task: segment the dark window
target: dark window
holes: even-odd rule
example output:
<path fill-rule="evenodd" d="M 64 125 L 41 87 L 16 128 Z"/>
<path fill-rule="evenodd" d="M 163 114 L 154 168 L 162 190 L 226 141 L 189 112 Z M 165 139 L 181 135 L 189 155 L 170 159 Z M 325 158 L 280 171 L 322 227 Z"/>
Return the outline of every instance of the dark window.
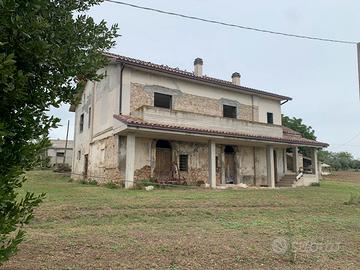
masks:
<path fill-rule="evenodd" d="M 235 151 L 233 147 L 229 145 L 226 145 L 224 149 L 224 152 L 230 154 L 235 153 Z"/>
<path fill-rule="evenodd" d="M 223 105 L 223 117 L 233 118 L 237 118 L 237 111 L 235 106 Z"/>
<path fill-rule="evenodd" d="M 154 106 L 157 107 L 166 108 L 171 109 L 172 97 L 173 96 L 169 95 L 158 93 L 154 93 Z"/>
<path fill-rule="evenodd" d="M 179 156 L 179 167 L 180 171 L 188 171 L 188 155 L 182 154 L 180 155 Z"/>
<path fill-rule="evenodd" d="M 57 152 L 56 155 L 58 157 L 63 157 L 64 156 L 64 152 Z"/>
<path fill-rule="evenodd" d="M 78 160 L 82 159 L 81 158 L 81 151 L 79 149 L 78 154 Z"/>
<path fill-rule="evenodd" d="M 267 115 L 267 123 L 272 124 L 273 124 L 273 113 L 268 112 Z"/>
<path fill-rule="evenodd" d="M 81 114 L 80 117 L 80 132 L 84 131 L 83 130 L 84 124 L 84 114 Z"/>
<path fill-rule="evenodd" d="M 165 140 L 158 140 L 156 144 L 156 148 L 164 148 L 171 149 L 171 143 L 170 145 L 169 141 Z"/>
<path fill-rule="evenodd" d="M 88 119 L 88 128 L 90 128 L 91 124 L 91 107 L 89 107 L 88 112 L 88 116 L 89 114 Z"/>

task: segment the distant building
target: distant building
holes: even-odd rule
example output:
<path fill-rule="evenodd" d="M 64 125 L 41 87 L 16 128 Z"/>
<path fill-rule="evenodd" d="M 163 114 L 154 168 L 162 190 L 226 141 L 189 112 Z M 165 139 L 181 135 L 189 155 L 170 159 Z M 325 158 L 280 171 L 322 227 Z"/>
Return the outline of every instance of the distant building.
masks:
<path fill-rule="evenodd" d="M 57 166 L 57 164 L 62 164 L 64 160 L 64 156 L 66 155 L 65 160 L 65 164 L 69 165 L 71 167 L 72 163 L 73 147 L 73 141 L 69 139 L 67 145 L 65 154 L 65 146 L 66 142 L 67 141 L 58 139 L 56 140 L 50 140 L 52 145 L 46 150 L 46 156 L 50 158 L 49 166 L 52 167 Z"/>

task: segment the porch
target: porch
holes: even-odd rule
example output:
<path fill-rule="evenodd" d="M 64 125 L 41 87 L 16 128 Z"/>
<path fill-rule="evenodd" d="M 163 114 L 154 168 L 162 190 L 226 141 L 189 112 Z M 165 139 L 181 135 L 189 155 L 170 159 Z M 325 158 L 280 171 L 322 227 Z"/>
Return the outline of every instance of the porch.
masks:
<path fill-rule="evenodd" d="M 328 145 L 327 144 L 302 138 L 300 134 L 284 127 L 236 120 L 228 120 L 233 121 L 232 130 L 225 130 L 217 127 L 226 120 L 220 118 L 204 116 L 215 122 L 211 129 L 201 127 L 203 116 L 195 115 L 200 118 L 191 127 L 182 123 L 173 123 L 173 121 L 180 121 L 183 117 L 174 117 L 170 111 L 168 116 L 173 120 L 167 122 L 158 116 L 157 120 L 146 119 L 148 114 L 144 115 L 140 118 L 128 115 L 114 115 L 114 134 L 119 136 L 122 147 L 119 151 L 122 158 L 119 163 L 124 165 L 119 170 L 125 172 L 125 186 L 130 187 L 134 185 L 134 181 L 142 179 L 160 179 L 170 177 L 192 182 L 201 181 L 213 188 L 227 184 L 245 183 L 250 185 L 267 187 L 308 185 L 314 182 L 318 182 L 317 155 L 317 149 Z M 302 162 L 299 157 L 298 146 L 310 148 L 312 164 L 308 174 L 304 178 Z M 249 133 L 242 129 L 238 132 L 234 125 L 241 125 L 261 127 L 260 133 Z M 290 163 L 293 165 L 288 164 L 286 153 L 288 149 L 292 149 L 293 157 Z M 282 130 L 279 136 L 278 127 Z"/>
<path fill-rule="evenodd" d="M 298 147 L 292 147 L 291 151 L 295 153 L 292 164 L 288 164 L 286 153 L 290 148 L 282 145 L 268 145 L 261 143 L 239 142 L 233 141 L 229 142 L 213 140 L 204 141 L 197 139 L 195 141 L 174 136 L 170 137 L 160 134 L 156 137 L 132 133 L 121 137 L 125 149 L 125 187 L 132 187 L 136 181 L 151 179 L 161 184 L 176 184 L 205 185 L 214 188 L 234 186 L 241 183 L 249 186 L 268 187 L 272 188 L 279 187 L 307 185 L 314 182 L 318 182 L 317 165 L 317 148 L 312 148 L 313 170 L 307 174 L 302 174 L 302 162 L 299 158 Z"/>

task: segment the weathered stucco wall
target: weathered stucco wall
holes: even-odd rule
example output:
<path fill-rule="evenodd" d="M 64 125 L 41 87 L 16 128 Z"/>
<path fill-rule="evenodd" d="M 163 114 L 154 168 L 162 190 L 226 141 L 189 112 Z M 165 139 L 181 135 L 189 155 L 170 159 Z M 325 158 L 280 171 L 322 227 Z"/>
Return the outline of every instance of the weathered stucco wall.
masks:
<path fill-rule="evenodd" d="M 237 170 L 236 177 L 238 183 L 245 183 L 249 185 L 267 185 L 266 154 L 265 148 L 245 146 L 234 146 L 235 152 L 235 162 Z M 203 143 L 195 143 L 174 141 L 170 141 L 172 148 L 172 161 L 179 165 L 179 155 L 184 154 L 188 155 L 188 172 L 180 171 L 180 176 L 185 178 L 189 183 L 194 184 L 198 182 L 208 183 L 208 145 Z M 135 179 L 138 180 L 150 179 L 154 176 L 153 172 L 156 165 L 156 140 L 147 138 L 136 138 L 135 171 Z M 218 161 L 216 170 L 217 174 L 217 185 L 223 183 L 224 153 L 224 145 L 216 145 L 216 154 Z M 256 183 L 254 181 L 256 175 Z"/>
<path fill-rule="evenodd" d="M 218 99 L 185 93 L 178 89 L 173 89 L 155 85 L 145 85 L 131 82 L 130 87 L 130 110 L 132 112 L 144 105 L 153 106 L 154 104 L 154 92 L 171 95 L 172 97 L 172 109 L 176 110 L 222 117 L 223 115 L 223 105 L 229 105 L 237 107 L 237 119 L 252 121 L 254 116 L 254 121 L 258 121 L 259 114 L 257 106 L 254 106 L 243 104 L 235 100 L 230 100 L 223 98 Z"/>
<path fill-rule="evenodd" d="M 117 136 L 111 136 L 104 139 L 96 141 L 91 144 L 90 148 L 89 161 L 88 174 L 88 178 L 96 180 L 99 183 L 114 182 L 118 182 L 122 176 L 119 171 L 118 160 L 118 143 Z"/>

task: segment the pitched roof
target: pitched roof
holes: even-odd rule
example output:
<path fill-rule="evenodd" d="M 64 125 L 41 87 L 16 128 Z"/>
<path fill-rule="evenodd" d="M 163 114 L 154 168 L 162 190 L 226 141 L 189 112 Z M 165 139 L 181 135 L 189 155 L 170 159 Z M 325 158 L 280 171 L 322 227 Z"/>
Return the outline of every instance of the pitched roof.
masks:
<path fill-rule="evenodd" d="M 117 62 L 124 63 L 130 65 L 152 70 L 173 75 L 200 82 L 210 83 L 219 86 L 226 87 L 234 91 L 246 93 L 253 95 L 265 96 L 276 99 L 281 100 L 292 100 L 292 98 L 285 96 L 256 89 L 243 86 L 235 85 L 232 82 L 211 77 L 205 75 L 203 76 L 196 76 L 194 73 L 182 70 L 178 68 L 173 68 L 166 65 L 161 65 L 132 58 L 111 53 L 104 53 L 104 55 Z"/>
<path fill-rule="evenodd" d="M 154 123 L 142 120 L 133 116 L 125 115 L 114 115 L 113 117 L 118 120 L 130 127 L 135 127 L 151 129 L 161 130 L 190 133 L 208 135 L 228 137 L 261 141 L 275 142 L 284 143 L 295 145 L 302 145 L 316 147 L 325 147 L 329 146 L 328 144 L 304 138 L 298 135 L 298 133 L 288 128 L 283 127 L 283 137 L 274 137 L 254 135 L 238 132 L 232 132 L 220 130 L 198 128 L 176 125 Z"/>
<path fill-rule="evenodd" d="M 52 139 L 51 141 L 50 139 L 51 145 L 49 148 L 54 148 L 63 149 L 65 148 L 66 140 L 56 139 Z M 67 147 L 67 149 L 72 149 L 73 147 L 73 140 L 68 140 Z"/>

